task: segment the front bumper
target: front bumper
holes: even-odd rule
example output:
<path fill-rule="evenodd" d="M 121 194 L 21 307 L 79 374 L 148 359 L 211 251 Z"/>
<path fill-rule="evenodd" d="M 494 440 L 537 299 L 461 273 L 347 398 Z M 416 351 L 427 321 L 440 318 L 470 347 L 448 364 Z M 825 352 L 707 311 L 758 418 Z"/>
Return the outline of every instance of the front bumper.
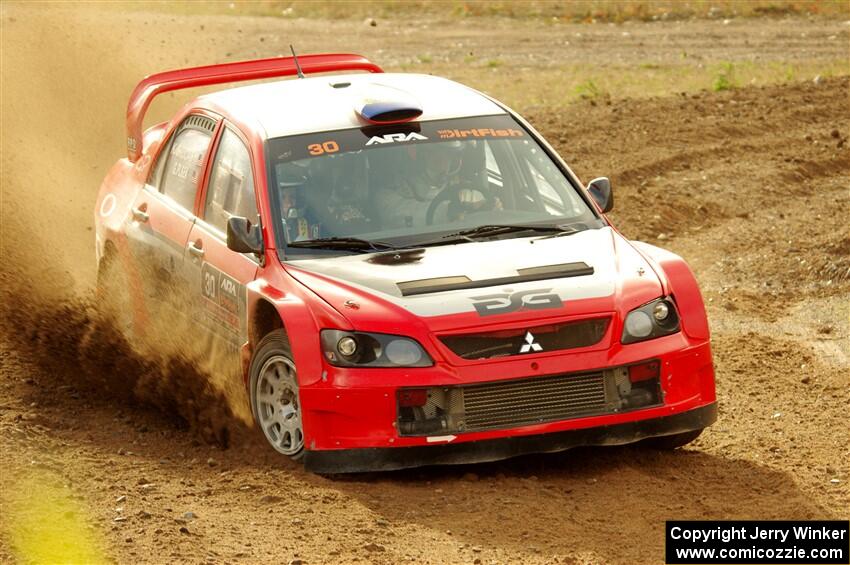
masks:
<path fill-rule="evenodd" d="M 465 464 L 493 461 L 527 454 L 556 452 L 582 446 L 620 445 L 636 442 L 646 438 L 676 434 L 705 428 L 717 420 L 717 404 L 713 402 L 698 408 L 668 416 L 593 427 L 541 434 L 509 437 L 442 445 L 386 448 L 371 448 L 306 451 L 304 459 L 305 467 L 312 472 L 327 474 L 393 470 L 428 465 Z"/>
<path fill-rule="evenodd" d="M 511 382 L 536 376 L 572 374 L 628 365 L 652 359 L 660 360 L 663 404 L 636 410 L 523 425 L 506 429 L 470 430 L 458 434 L 452 443 L 477 442 L 504 437 L 528 436 L 619 424 L 639 420 L 649 420 L 686 412 L 716 401 L 712 358 L 709 341 L 692 342 L 680 333 L 646 342 L 566 355 L 534 355 L 460 367 L 438 362 L 434 367 L 413 369 L 342 369 L 329 367 L 321 380 L 311 384 L 303 383 L 300 390 L 306 447 L 311 451 L 430 446 L 441 442 L 440 438 L 406 435 L 397 428 L 397 394 L 400 387 L 449 387 L 485 383 Z"/>

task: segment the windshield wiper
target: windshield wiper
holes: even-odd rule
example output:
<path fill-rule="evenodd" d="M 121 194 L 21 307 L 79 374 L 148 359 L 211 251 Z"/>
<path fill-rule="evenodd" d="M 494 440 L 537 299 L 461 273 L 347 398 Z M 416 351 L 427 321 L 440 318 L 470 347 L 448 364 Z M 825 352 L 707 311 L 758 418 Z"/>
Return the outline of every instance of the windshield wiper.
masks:
<path fill-rule="evenodd" d="M 576 229 L 576 228 L 568 226 L 558 232 L 538 238 L 540 240 L 559 237 L 572 235 L 583 230 Z"/>
<path fill-rule="evenodd" d="M 575 229 L 570 227 L 546 225 L 491 224 L 488 224 L 469 229 L 451 233 L 443 236 L 439 239 L 421 242 L 416 242 L 415 247 L 424 247 L 448 245 L 459 243 L 475 241 L 475 237 L 490 237 L 510 233 L 529 231 L 534 231 L 548 233 L 553 233 L 553 236 L 562 234 L 563 232 Z"/>
<path fill-rule="evenodd" d="M 560 226 L 544 225 L 528 225 L 506 224 L 488 224 L 456 232 L 443 236 L 443 239 L 458 238 L 472 238 L 478 236 L 483 237 L 499 235 L 507 233 L 526 231 L 551 232 L 563 232 L 564 228 Z"/>
<path fill-rule="evenodd" d="M 352 237 L 328 237 L 292 242 L 288 243 L 288 247 L 303 248 L 337 249 L 344 250 L 379 251 L 396 249 L 396 247 L 386 243 L 358 238 Z"/>

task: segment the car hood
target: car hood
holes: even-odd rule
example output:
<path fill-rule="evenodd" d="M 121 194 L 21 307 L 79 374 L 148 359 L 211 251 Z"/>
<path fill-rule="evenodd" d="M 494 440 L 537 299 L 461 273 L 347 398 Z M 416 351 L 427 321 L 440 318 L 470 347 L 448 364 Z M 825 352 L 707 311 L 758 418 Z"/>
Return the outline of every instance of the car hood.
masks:
<path fill-rule="evenodd" d="M 507 321 L 512 316 L 542 318 L 589 312 L 615 311 L 634 307 L 661 295 L 661 285 L 652 268 L 630 243 L 610 227 L 582 231 L 569 236 L 549 238 L 516 238 L 431 247 L 394 261 L 385 254 L 362 254 L 328 258 L 290 261 L 284 265 L 294 277 L 315 292 L 358 327 L 400 322 L 413 316 L 443 329 L 452 325 L 436 321 L 453 319 L 465 326 L 476 319 L 483 323 Z"/>

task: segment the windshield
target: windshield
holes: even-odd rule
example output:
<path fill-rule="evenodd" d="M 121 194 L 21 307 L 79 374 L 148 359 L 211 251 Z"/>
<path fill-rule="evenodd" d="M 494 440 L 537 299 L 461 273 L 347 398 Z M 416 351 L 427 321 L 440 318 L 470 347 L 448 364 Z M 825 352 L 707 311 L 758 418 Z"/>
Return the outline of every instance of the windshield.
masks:
<path fill-rule="evenodd" d="M 554 227 L 572 230 L 602 226 L 601 221 L 539 144 L 509 115 L 499 115 L 363 128 L 271 139 L 268 143 L 269 174 L 275 213 L 280 219 L 275 228 L 279 246 L 288 257 L 334 253 L 426 245 L 479 226 L 512 225 Z M 520 231 L 500 230 L 497 237 L 518 237 Z"/>

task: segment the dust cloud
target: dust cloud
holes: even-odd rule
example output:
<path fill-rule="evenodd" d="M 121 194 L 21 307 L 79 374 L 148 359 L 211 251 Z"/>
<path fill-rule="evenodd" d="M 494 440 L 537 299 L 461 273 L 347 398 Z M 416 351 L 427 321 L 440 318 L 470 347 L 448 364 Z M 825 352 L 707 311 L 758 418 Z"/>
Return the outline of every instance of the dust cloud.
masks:
<path fill-rule="evenodd" d="M 0 289 L 3 338 L 47 370 L 43 374 L 83 389 L 94 398 L 151 405 L 178 417 L 207 441 L 226 446 L 232 428 L 251 421 L 240 377 L 220 370 L 222 354 L 203 349 L 190 322 L 169 320 L 168 339 L 132 340 L 132 345 L 102 312 L 101 297 L 95 298 L 96 269 L 94 251 L 93 204 L 99 185 L 111 165 L 124 155 L 124 112 L 129 94 L 138 80 L 156 68 L 138 66 L 146 59 L 134 52 L 145 48 L 151 61 L 175 58 L 168 47 L 140 44 L 104 30 L 96 9 L 77 6 L 4 4 L 2 8 L 2 152 L 2 221 L 0 225 Z M 155 118 L 163 119 L 177 108 L 177 98 L 167 97 L 151 110 Z"/>

